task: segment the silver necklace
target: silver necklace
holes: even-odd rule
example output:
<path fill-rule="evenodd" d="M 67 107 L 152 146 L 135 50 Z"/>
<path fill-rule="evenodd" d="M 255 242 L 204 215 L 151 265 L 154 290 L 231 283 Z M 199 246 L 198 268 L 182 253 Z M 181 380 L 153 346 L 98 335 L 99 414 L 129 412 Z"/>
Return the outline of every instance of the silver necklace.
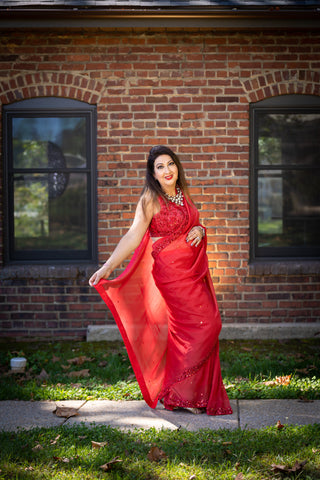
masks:
<path fill-rule="evenodd" d="M 166 193 L 164 194 L 167 199 L 172 202 L 176 204 L 177 205 L 182 206 L 184 205 L 183 200 L 183 195 L 181 190 L 177 185 L 177 194 L 172 196 Z"/>

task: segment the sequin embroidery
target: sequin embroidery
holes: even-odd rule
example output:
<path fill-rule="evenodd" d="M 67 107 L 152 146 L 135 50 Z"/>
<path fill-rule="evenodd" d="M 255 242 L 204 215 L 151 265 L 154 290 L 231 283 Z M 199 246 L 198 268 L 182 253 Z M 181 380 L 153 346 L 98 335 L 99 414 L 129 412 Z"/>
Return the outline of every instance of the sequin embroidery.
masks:
<path fill-rule="evenodd" d="M 189 220 L 186 206 L 177 205 L 171 202 L 166 202 L 159 196 L 160 211 L 154 215 L 149 226 L 150 237 L 163 237 L 156 241 L 153 246 L 152 256 L 155 258 L 164 248 L 177 238 L 184 232 Z"/>

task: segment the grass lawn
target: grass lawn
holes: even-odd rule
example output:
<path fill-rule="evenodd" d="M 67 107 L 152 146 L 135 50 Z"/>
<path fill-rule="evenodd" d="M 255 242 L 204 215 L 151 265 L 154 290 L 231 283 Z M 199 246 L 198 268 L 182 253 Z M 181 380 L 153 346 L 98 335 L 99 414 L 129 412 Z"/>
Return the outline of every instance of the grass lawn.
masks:
<path fill-rule="evenodd" d="M 32 343 L 8 344 L 0 343 L 0 400 L 18 399 L 23 400 L 109 399 L 114 400 L 138 400 L 142 398 L 125 349 L 121 342 L 101 342 L 95 343 L 75 342 Z M 223 379 L 230 399 L 284 398 L 320 399 L 320 340 L 269 341 L 220 341 L 220 355 Z M 10 357 L 25 356 L 28 362 L 25 374 L 10 374 Z"/>
<path fill-rule="evenodd" d="M 285 426 L 280 429 L 274 426 L 258 430 L 228 430 L 188 432 L 182 429 L 156 431 L 156 429 L 123 431 L 105 426 L 86 426 L 82 425 L 25 431 L 0 433 L 0 480 L 18 479 L 29 480 L 91 480 L 95 479 L 134 480 L 268 480 L 283 479 L 320 480 L 320 424 L 301 426 Z M 57 342 L 53 343 L 40 343 L 0 344 L 0 399 L 49 400 L 81 399 L 142 399 L 141 394 L 122 343 Z M 319 340 L 291 341 L 221 341 L 220 354 L 223 377 L 230 398 L 301 398 L 307 400 L 320 399 L 320 355 Z M 24 374 L 10 374 L 10 358 L 22 355 L 28 359 L 27 369 Z M 92 441 L 100 444 L 94 448 Z"/>
<path fill-rule="evenodd" d="M 84 426 L 43 429 L 36 429 L 29 432 L 23 431 L 16 434 L 0 433 L 0 479 L 90 480 L 94 479 L 141 480 L 235 480 L 249 480 L 296 479 L 313 480 L 320 479 L 320 425 L 309 425 L 301 427 L 286 426 L 279 431 L 276 426 L 258 430 L 228 430 L 190 432 L 183 430 L 171 431 L 167 430 L 157 431 L 153 429 L 125 432 L 105 426 L 90 428 Z M 100 448 L 93 448 L 92 441 L 100 443 Z"/>

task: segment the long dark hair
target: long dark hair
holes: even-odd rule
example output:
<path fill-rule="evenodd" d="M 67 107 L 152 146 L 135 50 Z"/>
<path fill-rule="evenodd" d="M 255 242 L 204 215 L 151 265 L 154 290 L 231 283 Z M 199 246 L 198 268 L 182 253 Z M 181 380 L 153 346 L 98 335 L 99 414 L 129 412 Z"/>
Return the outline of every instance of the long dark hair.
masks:
<path fill-rule="evenodd" d="M 152 200 L 156 203 L 159 196 L 161 196 L 166 202 L 167 200 L 161 187 L 159 182 L 155 179 L 154 174 L 154 168 L 155 160 L 161 155 L 167 155 L 171 157 L 178 169 L 178 175 L 177 184 L 180 188 L 189 202 L 191 201 L 190 197 L 187 183 L 182 165 L 179 158 L 168 146 L 159 145 L 151 148 L 148 156 L 145 181 L 145 185 L 141 194 L 142 198 L 142 206 L 144 211 L 145 209 L 146 198 L 150 195 Z"/>

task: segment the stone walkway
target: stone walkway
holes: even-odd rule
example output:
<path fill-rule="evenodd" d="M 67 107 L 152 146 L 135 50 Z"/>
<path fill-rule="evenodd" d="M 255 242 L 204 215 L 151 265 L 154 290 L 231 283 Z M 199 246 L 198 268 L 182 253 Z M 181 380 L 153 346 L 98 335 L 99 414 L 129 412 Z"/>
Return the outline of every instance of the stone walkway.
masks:
<path fill-rule="evenodd" d="M 148 407 L 144 401 L 113 401 L 101 400 L 87 401 L 75 400 L 54 402 L 50 401 L 31 402 L 27 401 L 0 401 L 0 430 L 13 431 L 20 429 L 30 429 L 36 427 L 50 427 L 63 425 L 71 425 L 83 423 L 87 425 L 109 425 L 116 428 L 127 429 L 143 428 L 170 429 L 184 428 L 193 431 L 204 428 L 209 429 L 257 429 L 268 426 L 275 426 L 279 420 L 282 424 L 293 424 L 300 425 L 320 423 L 320 400 L 310 401 L 286 400 L 234 400 L 230 401 L 234 414 L 222 416 L 195 415 L 182 410 L 172 412 L 166 411 L 160 403 L 155 410 Z M 54 412 L 60 406 L 77 409 L 77 415 L 69 418 L 58 417 Z"/>

